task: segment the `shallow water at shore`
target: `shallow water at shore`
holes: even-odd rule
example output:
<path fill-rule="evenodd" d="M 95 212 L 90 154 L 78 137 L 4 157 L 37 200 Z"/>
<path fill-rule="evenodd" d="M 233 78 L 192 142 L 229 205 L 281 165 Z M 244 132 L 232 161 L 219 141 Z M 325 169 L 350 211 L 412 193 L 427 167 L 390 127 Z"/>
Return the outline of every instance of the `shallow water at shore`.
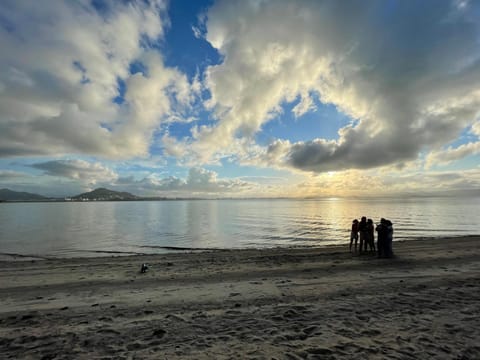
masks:
<path fill-rule="evenodd" d="M 377 222 L 382 217 L 392 219 L 395 230 L 395 240 L 406 240 L 426 237 L 457 236 L 478 234 L 480 221 L 480 198 L 409 198 L 403 199 L 359 199 L 287 200 L 283 199 L 267 200 L 195 200 L 144 202 L 40 203 L 14 203 L 0 205 L 0 253 L 62 257 L 83 257 L 140 253 L 162 253 L 181 249 L 234 248 L 301 246 L 319 246 L 348 242 L 351 220 L 365 215 Z"/>

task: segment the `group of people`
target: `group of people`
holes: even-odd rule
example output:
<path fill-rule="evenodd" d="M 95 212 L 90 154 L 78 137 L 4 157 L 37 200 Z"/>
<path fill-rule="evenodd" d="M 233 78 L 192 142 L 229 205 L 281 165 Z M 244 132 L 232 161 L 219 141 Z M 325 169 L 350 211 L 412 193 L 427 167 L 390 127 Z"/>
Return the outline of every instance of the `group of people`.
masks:
<path fill-rule="evenodd" d="M 379 224 L 375 227 L 372 219 L 368 219 L 364 216 L 362 217 L 360 222 L 355 218 L 352 223 L 350 243 L 350 251 L 352 251 L 352 246 L 354 243 L 354 251 L 357 252 L 357 244 L 359 239 L 359 253 L 366 252 L 368 248 L 372 252 L 377 252 L 379 258 L 389 258 L 393 256 L 392 244 L 393 236 L 393 225 L 391 221 L 383 218 L 381 219 Z M 377 245 L 375 248 L 374 234 L 375 230 L 377 233 Z"/>

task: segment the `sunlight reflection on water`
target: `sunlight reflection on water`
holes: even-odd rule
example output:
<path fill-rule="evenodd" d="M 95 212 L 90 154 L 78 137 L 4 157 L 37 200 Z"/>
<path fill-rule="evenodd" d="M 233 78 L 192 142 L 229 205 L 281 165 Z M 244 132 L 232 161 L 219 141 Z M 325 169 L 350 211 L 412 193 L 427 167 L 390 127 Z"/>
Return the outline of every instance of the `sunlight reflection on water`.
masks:
<path fill-rule="evenodd" d="M 433 236 L 478 234 L 480 221 L 480 202 L 478 198 L 461 199 L 447 198 L 351 200 L 334 198 L 319 200 L 201 200 L 146 202 L 51 203 L 0 204 L 0 253 L 11 253 L 56 256 L 95 256 L 106 255 L 100 251 L 143 253 L 154 253 L 167 251 L 163 247 L 204 248 L 230 248 L 296 246 L 321 246 L 327 244 L 344 243 L 348 241 L 351 221 L 364 215 L 378 222 L 381 216 L 393 220 L 396 239 L 410 239 Z"/>

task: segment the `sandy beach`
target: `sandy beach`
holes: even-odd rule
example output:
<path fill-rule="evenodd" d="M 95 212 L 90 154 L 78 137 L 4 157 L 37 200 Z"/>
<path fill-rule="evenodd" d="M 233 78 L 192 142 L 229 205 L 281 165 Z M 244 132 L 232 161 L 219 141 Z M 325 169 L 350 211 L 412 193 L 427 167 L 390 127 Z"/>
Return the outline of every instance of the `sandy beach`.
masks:
<path fill-rule="evenodd" d="M 0 262 L 0 353 L 4 359 L 275 359 L 480 359 L 480 235 L 462 238 L 428 239 L 394 243 L 396 259 L 378 259 L 373 255 L 349 254 L 347 245 L 312 249 L 235 250 L 145 256 L 34 260 L 30 259 L 12 259 Z M 148 263 L 151 267 L 146 274 L 140 274 L 141 263 Z"/>

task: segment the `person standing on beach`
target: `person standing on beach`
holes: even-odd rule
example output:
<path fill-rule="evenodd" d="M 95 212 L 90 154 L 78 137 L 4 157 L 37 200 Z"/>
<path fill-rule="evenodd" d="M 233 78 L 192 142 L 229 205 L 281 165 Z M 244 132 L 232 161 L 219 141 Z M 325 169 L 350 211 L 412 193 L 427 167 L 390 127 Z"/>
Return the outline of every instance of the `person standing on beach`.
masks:
<path fill-rule="evenodd" d="M 360 246 L 359 250 L 360 254 L 363 250 L 363 246 L 364 247 L 366 252 L 367 248 L 367 238 L 368 234 L 367 227 L 367 220 L 365 216 L 363 216 L 359 224 L 360 240 Z"/>
<path fill-rule="evenodd" d="M 375 230 L 377 231 L 377 244 L 378 258 L 381 258 L 386 257 L 386 245 L 388 233 L 388 229 L 386 224 L 386 220 L 383 218 L 381 218 L 380 222 L 377 226 Z"/>
<path fill-rule="evenodd" d="M 367 230 L 368 236 L 367 236 L 369 248 L 370 251 L 374 252 L 376 251 L 375 247 L 374 236 L 374 230 L 375 232 L 373 221 L 372 219 L 368 219 L 367 222 Z"/>
<path fill-rule="evenodd" d="M 354 219 L 352 222 L 351 232 L 350 247 L 350 253 L 352 249 L 352 244 L 355 239 L 355 252 L 357 251 L 358 233 L 359 230 L 357 229 L 359 228 L 357 219 Z"/>
<path fill-rule="evenodd" d="M 393 225 L 391 221 L 389 220 L 385 220 L 386 228 L 385 253 L 387 258 L 389 258 L 393 257 L 393 250 L 392 246 L 393 238 Z"/>

